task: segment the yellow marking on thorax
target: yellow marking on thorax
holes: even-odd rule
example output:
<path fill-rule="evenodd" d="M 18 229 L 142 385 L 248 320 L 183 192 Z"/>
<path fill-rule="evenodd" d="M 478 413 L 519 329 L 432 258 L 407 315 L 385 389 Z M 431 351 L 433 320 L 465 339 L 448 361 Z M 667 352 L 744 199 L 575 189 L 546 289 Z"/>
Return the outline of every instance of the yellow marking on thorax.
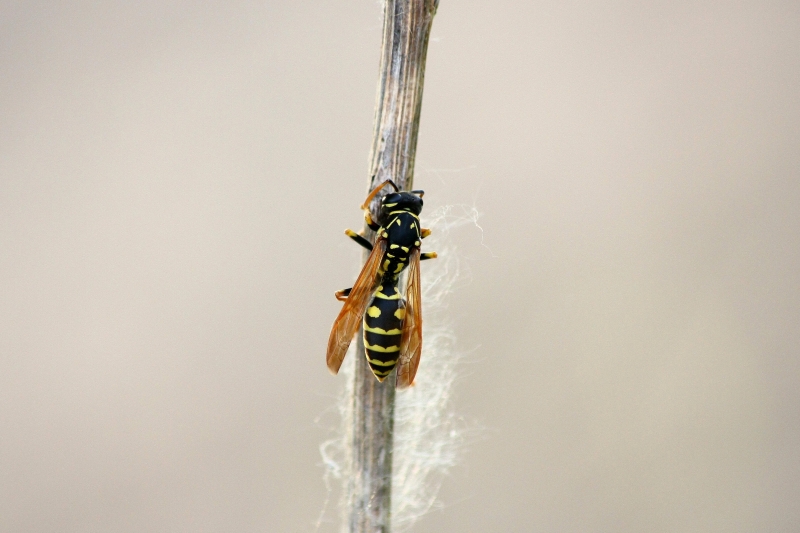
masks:
<path fill-rule="evenodd" d="M 381 314 L 381 310 L 377 307 L 375 306 L 371 306 L 371 307 L 367 309 L 367 313 L 370 317 L 374 318 L 378 318 Z"/>
<path fill-rule="evenodd" d="M 364 331 L 384 335 L 395 335 L 403 333 L 400 329 L 395 328 L 387 331 L 382 328 L 378 327 L 374 327 L 374 328 L 364 325 Z"/>
<path fill-rule="evenodd" d="M 402 262 L 399 262 L 394 273 L 400 273 L 405 266 L 406 265 Z M 399 298 L 399 294 L 396 294 L 397 298 Z"/>
<path fill-rule="evenodd" d="M 399 245 L 395 244 L 391 244 L 390 247 L 390 249 L 395 249 L 399 248 Z"/>
<path fill-rule="evenodd" d="M 389 204 L 384 204 L 384 207 L 392 207 L 397 205 L 397 203 L 387 203 Z"/>
<path fill-rule="evenodd" d="M 400 246 L 400 247 L 403 251 L 407 253 L 409 250 L 409 248 L 404 246 Z"/>
<path fill-rule="evenodd" d="M 396 365 L 397 361 L 398 360 L 394 360 L 385 362 L 380 361 L 376 359 L 368 359 L 368 362 L 375 365 L 380 366 L 385 366 L 383 367 Z"/>
<path fill-rule="evenodd" d="M 393 211 L 389 213 L 391 215 L 404 213 L 410 215 L 418 220 L 420 220 L 419 219 L 418 215 L 406 210 L 396 210 L 398 211 Z"/>
<path fill-rule="evenodd" d="M 421 242 L 420 244 L 420 241 L 415 241 L 415 246 L 420 246 Z"/>
<path fill-rule="evenodd" d="M 384 262 L 382 269 L 384 271 L 388 270 L 389 264 L 390 264 L 390 260 L 388 259 L 387 258 Z"/>
<path fill-rule="evenodd" d="M 394 314 L 395 317 L 401 320 L 404 319 L 406 312 L 404 308 L 400 308 L 395 311 Z"/>
<path fill-rule="evenodd" d="M 364 341 L 365 348 L 371 350 L 375 352 L 386 353 L 391 353 L 398 352 L 400 348 L 399 346 L 394 346 L 384 347 L 377 345 L 370 345 L 365 339 Z"/>

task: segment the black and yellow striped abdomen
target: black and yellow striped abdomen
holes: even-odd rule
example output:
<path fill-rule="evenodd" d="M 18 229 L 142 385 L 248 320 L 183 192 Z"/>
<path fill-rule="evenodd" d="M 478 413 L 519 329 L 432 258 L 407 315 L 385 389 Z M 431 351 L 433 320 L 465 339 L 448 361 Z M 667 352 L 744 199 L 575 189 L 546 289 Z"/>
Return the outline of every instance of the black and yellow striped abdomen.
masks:
<path fill-rule="evenodd" d="M 396 285 L 388 285 L 388 280 L 384 279 L 384 284 L 379 287 L 368 307 L 363 322 L 366 356 L 371 369 L 379 380 L 383 381 L 396 366 L 399 355 L 403 321 L 405 313 L 405 302 L 401 297 Z"/>

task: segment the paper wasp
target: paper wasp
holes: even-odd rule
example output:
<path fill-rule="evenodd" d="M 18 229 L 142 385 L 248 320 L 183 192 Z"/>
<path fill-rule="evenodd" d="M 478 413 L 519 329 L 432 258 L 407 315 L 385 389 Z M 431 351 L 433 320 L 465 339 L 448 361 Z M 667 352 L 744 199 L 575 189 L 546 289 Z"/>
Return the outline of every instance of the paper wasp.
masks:
<path fill-rule="evenodd" d="M 424 191 L 401 192 L 391 179 L 382 183 L 371 192 L 361 207 L 365 212 L 366 225 L 377 233 L 374 245 L 362 236 L 349 229 L 344 232 L 356 242 L 371 252 L 352 288 L 335 292 L 336 299 L 345 302 L 332 327 L 327 350 L 327 366 L 333 375 L 338 372 L 352 339 L 363 321 L 363 337 L 368 364 L 376 378 L 381 382 L 397 367 L 396 386 L 401 389 L 412 385 L 419 364 L 422 345 L 422 325 L 420 271 L 420 261 L 437 257 L 436 252 L 420 253 L 421 241 L 432 232 L 420 226 L 419 216 L 422 209 Z M 388 184 L 396 190 L 382 197 L 377 221 L 373 219 L 369 209 L 370 201 Z M 406 299 L 401 297 L 398 287 L 401 273 L 407 268 Z"/>

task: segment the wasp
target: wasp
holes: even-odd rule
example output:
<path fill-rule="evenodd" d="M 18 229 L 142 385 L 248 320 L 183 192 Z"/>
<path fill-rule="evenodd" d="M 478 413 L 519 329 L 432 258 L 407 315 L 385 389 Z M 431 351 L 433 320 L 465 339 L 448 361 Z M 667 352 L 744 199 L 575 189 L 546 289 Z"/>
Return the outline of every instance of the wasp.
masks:
<path fill-rule="evenodd" d="M 421 253 L 421 240 L 430 235 L 431 230 L 421 227 L 419 216 L 422 211 L 424 190 L 401 191 L 392 180 L 386 180 L 371 192 L 361 207 L 368 227 L 377 233 L 374 244 L 361 235 L 349 229 L 344 232 L 357 243 L 368 250 L 370 254 L 352 288 L 337 291 L 334 296 L 344 304 L 332 327 L 327 348 L 327 365 L 332 374 L 337 374 L 350 344 L 360 325 L 363 321 L 363 338 L 368 365 L 375 376 L 382 383 L 396 366 L 396 388 L 405 388 L 412 385 L 420 360 L 422 344 L 422 319 L 420 273 L 420 261 L 438 257 L 435 252 Z M 382 197 L 377 221 L 373 219 L 369 209 L 370 201 L 388 184 L 395 190 Z M 407 267 L 406 298 L 402 297 L 399 290 L 400 276 Z"/>

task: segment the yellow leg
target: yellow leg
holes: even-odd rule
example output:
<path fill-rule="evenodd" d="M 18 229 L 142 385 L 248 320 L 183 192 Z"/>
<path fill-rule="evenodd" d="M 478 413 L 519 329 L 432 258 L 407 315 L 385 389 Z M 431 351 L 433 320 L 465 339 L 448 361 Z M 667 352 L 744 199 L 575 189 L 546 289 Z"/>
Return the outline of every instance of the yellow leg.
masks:
<path fill-rule="evenodd" d="M 367 210 L 365 210 L 364 218 L 369 228 L 373 230 L 373 231 L 377 231 L 380 227 L 380 225 L 374 221 L 372 217 L 370 212 Z"/>
<path fill-rule="evenodd" d="M 350 229 L 346 229 L 345 232 L 346 235 L 351 238 L 360 245 L 370 251 L 374 248 L 372 245 L 367 239 Z"/>

